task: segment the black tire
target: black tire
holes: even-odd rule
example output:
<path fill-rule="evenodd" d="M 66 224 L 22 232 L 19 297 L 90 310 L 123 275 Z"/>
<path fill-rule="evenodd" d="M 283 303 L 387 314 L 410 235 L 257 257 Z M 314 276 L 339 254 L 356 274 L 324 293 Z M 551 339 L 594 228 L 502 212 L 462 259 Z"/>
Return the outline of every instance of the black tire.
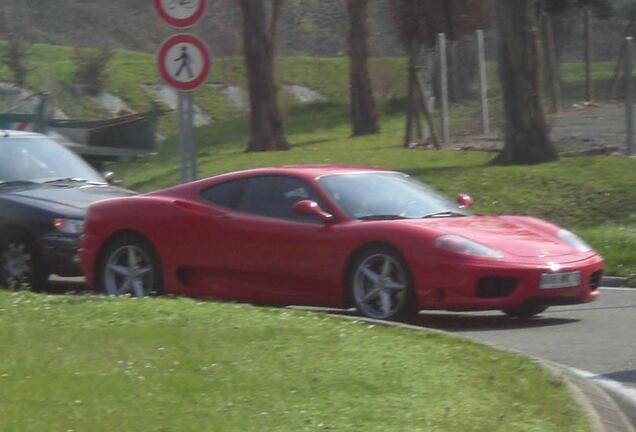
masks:
<path fill-rule="evenodd" d="M 98 270 L 98 289 L 105 294 L 114 296 L 125 295 L 130 295 L 134 297 L 155 296 L 163 294 L 163 284 L 162 269 L 153 246 L 144 238 L 138 235 L 126 234 L 116 238 L 108 244 L 101 255 Z M 131 262 L 130 254 L 134 255 Z"/>
<path fill-rule="evenodd" d="M 47 285 L 49 275 L 46 270 L 39 251 L 33 240 L 24 232 L 19 229 L 10 228 L 0 231 L 0 286 L 11 289 L 29 289 L 33 291 L 40 291 L 45 289 Z"/>
<path fill-rule="evenodd" d="M 531 318 L 542 313 L 543 312 L 548 309 L 549 306 L 536 304 L 527 304 L 501 310 L 510 317 L 525 319 Z"/>
<path fill-rule="evenodd" d="M 378 245 L 365 248 L 353 261 L 348 273 L 348 287 L 351 303 L 364 316 L 375 319 L 410 322 L 414 320 L 417 312 L 413 280 L 408 266 L 399 253 L 389 246 Z M 388 266 L 388 270 L 384 270 L 384 266 Z"/>

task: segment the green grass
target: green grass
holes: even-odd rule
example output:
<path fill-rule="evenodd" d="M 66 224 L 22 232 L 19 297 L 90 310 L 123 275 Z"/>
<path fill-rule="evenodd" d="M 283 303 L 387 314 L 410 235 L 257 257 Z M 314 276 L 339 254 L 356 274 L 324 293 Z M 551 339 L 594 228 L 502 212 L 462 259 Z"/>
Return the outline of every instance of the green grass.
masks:
<path fill-rule="evenodd" d="M 433 333 L 381 327 L 295 311 L 178 299 L 118 299 L 88 296 L 50 296 L 0 291 L 0 346 L 4 347 L 0 360 L 0 415 L 3 432 L 70 431 L 308 431 L 319 430 L 352 431 L 513 431 L 572 432 L 589 430 L 579 409 L 568 394 L 564 385 L 527 359 Z"/>
<path fill-rule="evenodd" d="M 28 61 L 32 70 L 28 75 L 27 86 L 33 90 L 49 92 L 57 105 L 70 116 L 77 118 L 102 118 L 107 116 L 90 97 L 77 95 L 73 96 L 72 79 L 74 64 L 71 58 L 73 48 L 43 44 L 34 44 Z M 305 85 L 328 97 L 332 101 L 347 101 L 349 89 L 348 74 L 349 67 L 348 58 L 291 57 L 276 59 L 276 71 L 281 85 L 292 84 Z M 155 54 L 120 50 L 116 54 L 109 65 L 110 80 L 106 90 L 123 99 L 133 110 L 141 112 L 147 111 L 154 99 L 154 95 L 143 87 L 161 82 L 155 64 Z M 405 60 L 398 58 L 378 58 L 371 61 L 370 70 L 385 97 L 403 96 L 405 92 L 404 78 Z M 196 104 L 218 121 L 228 120 L 242 115 L 232 103 L 216 89 L 203 85 L 196 93 Z M 209 82 L 236 85 L 246 89 L 244 60 L 240 58 L 214 58 Z M 176 114 L 169 114 L 160 122 L 160 132 L 169 135 L 173 133 L 176 125 Z M 0 80 L 10 81 L 12 77 L 8 67 L 0 65 Z M 295 99 L 281 91 L 281 99 L 290 107 L 299 104 Z M 4 51 L 6 42 L 0 40 L 0 56 Z"/>

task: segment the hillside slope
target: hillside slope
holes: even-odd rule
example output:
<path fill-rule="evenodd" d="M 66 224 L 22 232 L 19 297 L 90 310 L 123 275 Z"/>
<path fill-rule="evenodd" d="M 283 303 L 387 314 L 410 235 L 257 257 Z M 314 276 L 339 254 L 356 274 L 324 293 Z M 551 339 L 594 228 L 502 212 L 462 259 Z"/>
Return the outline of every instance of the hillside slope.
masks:
<path fill-rule="evenodd" d="M 104 46 L 154 52 L 161 41 L 172 31 L 155 16 L 151 0 L 113 0 L 109 1 L 89 0 L 3 0 L 0 9 L 0 39 L 7 39 L 11 34 L 36 42 L 74 46 Z M 287 0 L 281 17 L 278 47 L 281 55 L 336 55 L 346 52 L 346 34 L 347 18 L 344 0 Z M 241 17 L 235 0 L 209 0 L 209 10 L 202 23 L 196 30 L 208 43 L 216 56 L 235 56 L 241 53 Z M 371 2 L 371 25 L 374 36 L 372 43 L 374 55 L 395 55 L 401 52 L 394 34 L 394 28 L 385 2 Z"/>

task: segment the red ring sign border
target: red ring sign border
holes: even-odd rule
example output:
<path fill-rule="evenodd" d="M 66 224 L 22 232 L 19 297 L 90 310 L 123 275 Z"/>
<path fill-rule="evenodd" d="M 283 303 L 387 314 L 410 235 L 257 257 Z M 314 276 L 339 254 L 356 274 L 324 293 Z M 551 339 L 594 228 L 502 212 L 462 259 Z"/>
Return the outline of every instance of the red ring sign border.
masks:
<path fill-rule="evenodd" d="M 207 4 L 207 0 L 200 0 L 197 8 L 191 16 L 183 19 L 174 18 L 167 12 L 161 0 L 154 0 L 155 9 L 160 18 L 175 28 L 184 29 L 191 27 L 199 21 L 205 12 Z"/>
<path fill-rule="evenodd" d="M 178 90 L 185 91 L 193 90 L 201 85 L 207 80 L 211 67 L 211 57 L 208 48 L 200 39 L 193 35 L 189 34 L 177 34 L 167 39 L 161 46 L 157 56 L 157 65 L 161 76 L 166 83 Z M 166 67 L 165 60 L 170 49 L 180 43 L 188 43 L 193 45 L 199 50 L 203 57 L 203 67 L 200 73 L 195 79 L 186 82 L 182 82 L 174 79 Z"/>

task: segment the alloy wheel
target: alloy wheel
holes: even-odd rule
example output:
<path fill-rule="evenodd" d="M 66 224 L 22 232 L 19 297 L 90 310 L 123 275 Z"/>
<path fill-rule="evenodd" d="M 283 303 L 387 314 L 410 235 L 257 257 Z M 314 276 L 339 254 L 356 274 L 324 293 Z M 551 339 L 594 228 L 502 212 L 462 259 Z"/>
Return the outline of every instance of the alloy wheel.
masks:
<path fill-rule="evenodd" d="M 154 282 L 155 276 L 151 259 L 147 252 L 141 247 L 134 245 L 125 245 L 114 250 L 107 259 L 104 269 L 103 281 L 106 294 L 116 296 L 129 294 L 135 297 L 143 297 L 150 294 L 154 286 Z"/>
<path fill-rule="evenodd" d="M 3 279 L 7 285 L 7 288 L 18 289 L 22 288 L 26 285 L 31 284 L 34 272 L 33 261 L 33 256 L 27 244 L 22 242 L 17 241 L 6 244 L 0 254 L 2 268 L 0 270 Z"/>
<path fill-rule="evenodd" d="M 394 317 L 402 310 L 407 299 L 408 281 L 406 272 L 402 264 L 392 256 L 387 254 L 374 254 L 363 260 L 357 267 L 353 276 L 353 283 L 352 287 L 354 299 L 357 306 L 363 314 L 369 317 L 379 319 L 386 319 Z"/>

